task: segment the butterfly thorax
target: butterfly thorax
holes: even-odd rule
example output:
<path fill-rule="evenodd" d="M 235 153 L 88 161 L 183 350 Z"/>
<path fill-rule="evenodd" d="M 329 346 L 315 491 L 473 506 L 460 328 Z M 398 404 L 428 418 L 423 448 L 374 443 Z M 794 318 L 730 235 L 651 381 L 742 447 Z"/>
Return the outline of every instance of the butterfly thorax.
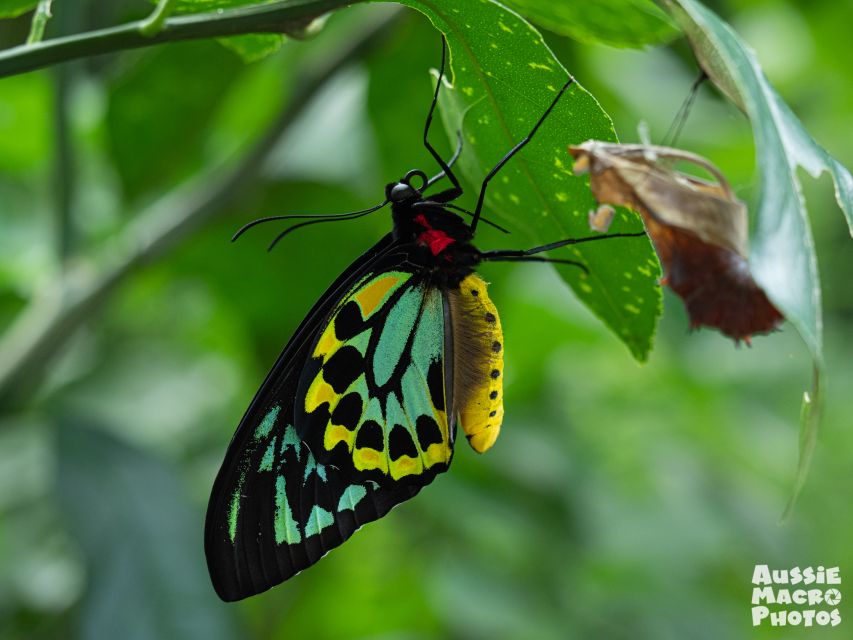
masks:
<path fill-rule="evenodd" d="M 434 273 L 439 284 L 449 288 L 456 288 L 465 277 L 473 272 L 479 261 L 480 252 L 471 243 L 472 235 L 470 227 L 462 218 L 443 207 L 441 203 L 422 198 L 418 196 L 399 202 L 392 202 L 393 236 L 397 242 L 411 247 L 410 259 L 419 266 Z"/>

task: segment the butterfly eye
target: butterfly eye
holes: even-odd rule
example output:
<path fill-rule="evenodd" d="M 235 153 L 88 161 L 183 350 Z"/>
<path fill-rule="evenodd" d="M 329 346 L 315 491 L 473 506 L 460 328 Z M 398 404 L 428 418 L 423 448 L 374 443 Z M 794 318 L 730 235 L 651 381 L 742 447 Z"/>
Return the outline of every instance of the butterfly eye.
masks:
<path fill-rule="evenodd" d="M 392 187 L 390 191 L 389 197 L 392 202 L 402 202 L 411 198 L 416 197 L 417 193 L 415 189 L 410 185 L 404 182 L 399 182 Z"/>

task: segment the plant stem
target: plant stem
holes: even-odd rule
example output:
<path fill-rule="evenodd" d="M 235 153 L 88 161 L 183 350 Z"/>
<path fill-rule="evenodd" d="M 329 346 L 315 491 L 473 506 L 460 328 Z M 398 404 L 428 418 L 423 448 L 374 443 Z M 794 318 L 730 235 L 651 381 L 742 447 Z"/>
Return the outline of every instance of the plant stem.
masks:
<path fill-rule="evenodd" d="M 39 0 L 38 4 L 33 15 L 30 31 L 27 40 L 27 45 L 32 45 L 42 41 L 47 23 L 52 16 L 51 11 L 52 0 Z"/>
<path fill-rule="evenodd" d="M 75 231 L 72 215 L 75 189 L 74 161 L 71 138 L 69 94 L 71 90 L 73 72 L 69 65 L 61 65 L 54 70 L 56 92 L 54 102 L 54 187 L 57 222 L 57 255 L 60 265 L 64 267 L 73 250 Z"/>
<path fill-rule="evenodd" d="M 152 37 L 162 30 L 166 20 L 173 10 L 177 0 L 159 0 L 157 6 L 153 12 L 144 20 L 139 28 L 140 33 L 146 37 Z"/>
<path fill-rule="evenodd" d="M 148 20 L 135 21 L 118 26 L 11 48 L 0 52 L 0 77 L 23 73 L 70 60 L 173 41 L 266 32 L 283 33 L 302 30 L 309 21 L 326 12 L 353 4 L 361 0 L 281 0 L 267 4 L 253 5 L 222 11 L 173 17 L 165 20 L 160 31 L 150 36 L 142 35 Z"/>
<path fill-rule="evenodd" d="M 323 85 L 343 66 L 362 57 L 370 50 L 399 14 L 397 9 L 375 20 L 345 41 L 317 67 L 308 70 L 278 117 L 252 147 L 235 165 L 214 170 L 165 196 L 136 217 L 137 223 L 127 227 L 111 245 L 115 250 L 102 260 L 103 267 L 95 272 L 92 263 L 78 264 L 48 290 L 38 294 L 0 340 L 0 405 L 5 410 L 22 405 L 35 390 L 54 357 L 68 340 L 118 288 L 130 276 L 143 266 L 161 257 L 220 212 L 258 177 L 262 164 L 283 134 L 297 119 Z"/>

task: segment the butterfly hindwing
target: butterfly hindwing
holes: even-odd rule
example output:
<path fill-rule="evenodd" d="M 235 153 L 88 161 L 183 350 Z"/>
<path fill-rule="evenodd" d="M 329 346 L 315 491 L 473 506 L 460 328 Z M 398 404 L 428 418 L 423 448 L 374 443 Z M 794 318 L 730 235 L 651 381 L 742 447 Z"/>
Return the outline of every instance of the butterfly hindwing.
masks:
<path fill-rule="evenodd" d="M 316 343 L 299 385 L 296 408 L 302 435 L 321 460 L 348 471 L 351 476 L 372 480 L 383 487 L 399 482 L 424 485 L 439 472 L 447 469 L 452 453 L 452 431 L 445 408 L 447 359 L 445 296 L 423 274 L 394 270 L 364 279 L 341 303 Z"/>
<path fill-rule="evenodd" d="M 452 453 L 453 425 L 446 415 L 450 385 L 445 363 L 451 359 L 445 295 L 415 268 L 406 265 L 406 258 L 387 237 L 338 279 L 311 312 L 288 344 L 241 422 L 216 481 L 209 506 L 206 527 L 206 552 L 213 585 L 224 600 L 237 600 L 263 591 L 308 567 L 366 523 L 378 519 L 397 504 L 408 499 L 448 467 Z"/>

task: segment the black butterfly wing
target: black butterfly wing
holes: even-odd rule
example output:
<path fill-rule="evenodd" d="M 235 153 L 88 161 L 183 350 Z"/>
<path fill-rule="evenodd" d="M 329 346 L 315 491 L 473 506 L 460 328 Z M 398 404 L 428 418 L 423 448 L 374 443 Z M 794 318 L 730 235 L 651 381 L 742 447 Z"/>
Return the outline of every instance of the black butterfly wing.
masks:
<path fill-rule="evenodd" d="M 362 524 L 379 518 L 397 504 L 413 496 L 440 471 L 447 469 L 452 451 L 452 424 L 448 424 L 443 410 L 449 386 L 444 368 L 445 332 L 440 332 L 445 299 L 407 260 L 407 253 L 388 236 L 353 264 L 324 294 L 297 330 L 266 379 L 237 429 L 213 488 L 206 521 L 205 546 L 209 569 L 216 592 L 226 601 L 244 598 L 268 589 L 314 563 L 329 550 L 342 543 Z M 390 371 L 382 371 L 379 383 L 373 371 L 377 363 L 386 362 L 389 353 L 397 357 Z M 354 393 L 361 398 L 362 411 L 352 411 Z M 351 313 L 354 302 L 365 315 L 356 319 Z M 355 322 L 361 322 L 359 335 L 349 335 Z M 348 357 L 359 347 L 361 359 Z M 352 436 L 339 431 L 351 427 Z M 386 287 L 391 277 L 396 286 Z"/>

